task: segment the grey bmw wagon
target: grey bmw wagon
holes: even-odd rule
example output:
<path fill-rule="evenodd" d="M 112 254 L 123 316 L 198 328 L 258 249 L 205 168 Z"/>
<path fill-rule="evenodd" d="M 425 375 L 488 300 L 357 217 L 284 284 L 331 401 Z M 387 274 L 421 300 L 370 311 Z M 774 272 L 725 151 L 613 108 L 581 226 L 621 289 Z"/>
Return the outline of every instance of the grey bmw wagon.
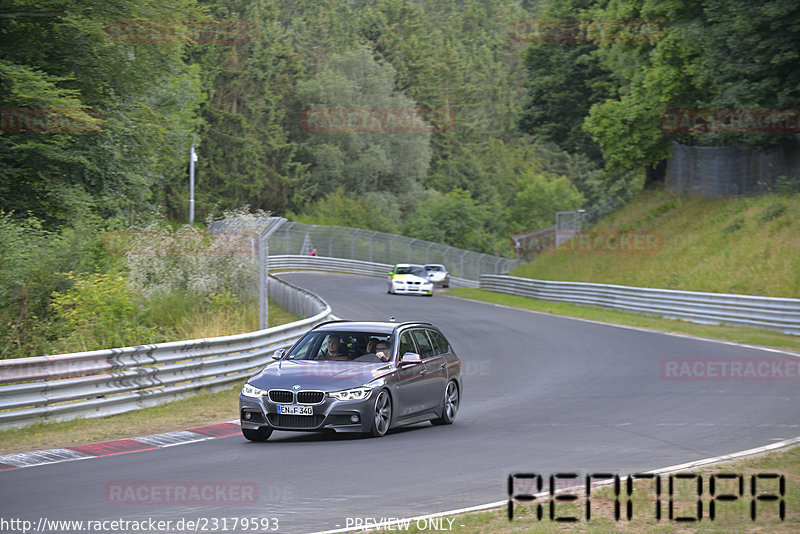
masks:
<path fill-rule="evenodd" d="M 315 326 L 288 350 L 278 349 L 273 356 L 275 360 L 246 382 L 239 396 L 241 428 L 245 438 L 252 441 L 266 441 L 274 430 L 354 432 L 383 436 L 391 428 L 430 420 L 435 425 L 451 424 L 455 419 L 463 390 L 460 360 L 441 331 L 428 322 L 373 322 L 331 321 Z"/>

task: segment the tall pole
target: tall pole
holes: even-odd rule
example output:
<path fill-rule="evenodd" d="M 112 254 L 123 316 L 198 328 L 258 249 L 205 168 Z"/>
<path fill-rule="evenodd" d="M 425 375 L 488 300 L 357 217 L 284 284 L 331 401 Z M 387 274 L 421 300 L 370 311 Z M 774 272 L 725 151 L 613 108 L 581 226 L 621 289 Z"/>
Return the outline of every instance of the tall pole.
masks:
<path fill-rule="evenodd" d="M 194 221 L 194 216 L 195 200 L 194 196 L 195 176 L 195 163 L 197 160 L 197 155 L 195 151 L 194 143 L 191 147 L 190 164 L 190 189 L 189 212 L 189 222 L 191 225 Z"/>
<path fill-rule="evenodd" d="M 259 267 L 259 330 L 267 329 L 269 323 L 268 314 L 268 289 L 269 283 L 268 274 L 268 237 L 265 231 L 259 235 L 258 247 Z"/>

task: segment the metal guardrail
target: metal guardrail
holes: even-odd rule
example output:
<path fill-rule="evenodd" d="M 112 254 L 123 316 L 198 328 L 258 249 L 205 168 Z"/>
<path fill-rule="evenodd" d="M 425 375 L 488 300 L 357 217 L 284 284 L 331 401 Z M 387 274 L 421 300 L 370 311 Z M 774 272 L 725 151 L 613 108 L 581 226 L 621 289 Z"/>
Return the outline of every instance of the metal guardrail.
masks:
<path fill-rule="evenodd" d="M 269 257 L 269 266 L 271 270 L 291 270 L 338 272 L 377 277 L 386 277 L 394 265 L 330 257 L 299 255 L 278 255 Z M 450 276 L 450 287 L 466 287 L 475 288 L 479 287 L 479 281 L 471 280 Z"/>
<path fill-rule="evenodd" d="M 705 324 L 724 324 L 772 329 L 800 336 L 800 299 L 684 291 L 576 282 L 546 281 L 500 275 L 481 275 L 480 288 L 495 291 L 547 300 L 569 302 L 655 315 Z"/>
<path fill-rule="evenodd" d="M 0 428 L 22 427 L 40 421 L 52 421 L 111 415 L 176 399 L 199 388 L 218 389 L 247 378 L 268 362 L 274 349 L 289 346 L 314 325 L 330 317 L 332 309 L 324 300 L 305 290 L 271 277 L 269 290 L 273 301 L 293 313 L 307 318 L 293 323 L 245 334 L 39 357 L 0 360 Z"/>
<path fill-rule="evenodd" d="M 176 399 L 200 388 L 217 389 L 246 378 L 268 362 L 273 349 L 287 347 L 313 326 L 331 316 L 331 307 L 317 295 L 270 276 L 270 294 L 273 301 L 294 314 L 309 317 L 293 323 L 245 334 L 30 358 L 0 360 L 0 428 L 21 427 L 40 421 L 52 421 L 111 415 Z M 800 336 L 800 299 L 695 292 L 575 282 L 545 281 L 501 275 L 481 275 L 480 288 L 548 300 L 592 305 L 708 324 L 727 324 L 774 329 Z M 337 258 L 282 255 L 269 257 L 272 269 L 320 270 L 384 277 L 392 265 Z M 476 287 L 478 282 L 451 277 L 452 286 Z"/>

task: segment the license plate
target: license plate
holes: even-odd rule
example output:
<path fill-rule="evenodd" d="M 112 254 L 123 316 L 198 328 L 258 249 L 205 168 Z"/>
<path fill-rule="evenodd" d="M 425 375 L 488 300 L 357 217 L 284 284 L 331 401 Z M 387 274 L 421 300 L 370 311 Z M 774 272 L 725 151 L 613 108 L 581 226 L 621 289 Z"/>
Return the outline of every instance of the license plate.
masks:
<path fill-rule="evenodd" d="M 313 407 L 309 406 L 289 405 L 278 405 L 278 414 L 285 415 L 298 415 L 313 416 Z"/>

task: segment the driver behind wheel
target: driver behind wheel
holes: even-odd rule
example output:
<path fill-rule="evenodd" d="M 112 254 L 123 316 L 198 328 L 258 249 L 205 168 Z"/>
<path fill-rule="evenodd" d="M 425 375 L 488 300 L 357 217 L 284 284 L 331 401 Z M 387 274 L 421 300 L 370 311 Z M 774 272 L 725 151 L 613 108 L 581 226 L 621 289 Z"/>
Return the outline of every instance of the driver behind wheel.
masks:
<path fill-rule="evenodd" d="M 335 335 L 330 335 L 327 341 L 327 349 L 325 353 L 323 353 L 323 359 L 334 360 L 341 360 L 348 359 L 348 355 L 345 351 L 346 348 L 339 337 Z"/>

